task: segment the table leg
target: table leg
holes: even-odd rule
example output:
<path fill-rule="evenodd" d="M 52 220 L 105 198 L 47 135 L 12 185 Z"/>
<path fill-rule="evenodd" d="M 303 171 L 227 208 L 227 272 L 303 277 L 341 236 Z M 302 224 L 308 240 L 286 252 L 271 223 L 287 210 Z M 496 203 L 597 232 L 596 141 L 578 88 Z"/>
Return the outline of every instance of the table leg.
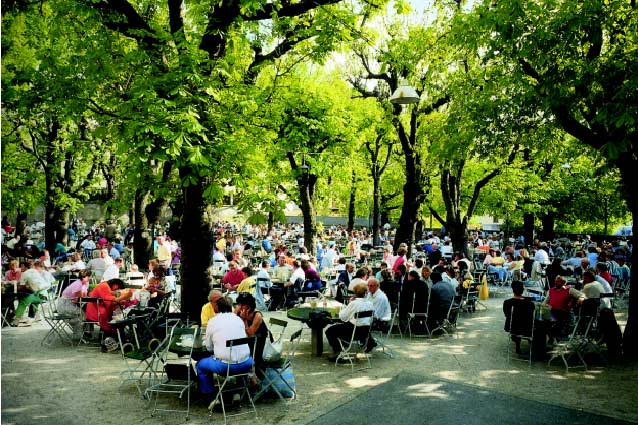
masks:
<path fill-rule="evenodd" d="M 311 335 L 311 341 L 312 351 L 315 356 L 321 357 L 323 352 L 323 328 L 313 328 Z"/>

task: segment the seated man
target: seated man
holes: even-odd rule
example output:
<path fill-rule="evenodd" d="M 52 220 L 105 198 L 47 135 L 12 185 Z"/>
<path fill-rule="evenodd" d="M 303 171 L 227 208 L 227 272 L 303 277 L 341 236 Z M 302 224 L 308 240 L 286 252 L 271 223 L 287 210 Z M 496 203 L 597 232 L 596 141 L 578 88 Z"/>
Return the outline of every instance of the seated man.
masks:
<path fill-rule="evenodd" d="M 392 314 L 390 303 L 386 295 L 380 288 L 379 281 L 375 278 L 369 278 L 367 284 L 368 292 L 365 298 L 371 301 L 374 307 L 374 311 L 372 329 L 376 331 L 386 332 L 389 330 Z M 375 340 L 371 338 L 368 344 L 368 351 L 371 351 L 377 344 Z"/>
<path fill-rule="evenodd" d="M 520 345 L 521 339 L 519 335 L 527 336 L 531 336 L 533 315 L 535 307 L 533 303 L 529 300 L 525 299 L 522 295 L 524 291 L 524 284 L 520 281 L 513 281 L 511 285 L 513 297 L 504 301 L 503 306 L 503 312 L 506 318 L 504 328 L 504 330 L 513 334 L 511 338 L 515 345 L 517 354 L 521 354 L 521 350 Z M 513 327 L 510 325 L 514 323 Z"/>
<path fill-rule="evenodd" d="M 15 312 L 15 316 L 11 324 L 13 326 L 17 326 L 21 323 L 28 325 L 32 324 L 30 319 L 23 317 L 28 307 L 33 304 L 36 305 L 42 303 L 43 298 L 46 294 L 46 290 L 51 286 L 44 278 L 41 272 L 44 270 L 43 266 L 37 259 L 34 263 L 28 260 L 26 262 L 28 269 L 21 273 L 21 278 L 18 287 L 19 292 L 26 293 L 26 296 L 20 299 L 18 306 Z"/>
<path fill-rule="evenodd" d="M 113 264 L 107 266 L 107 267 L 102 275 L 102 280 L 108 281 L 109 280 L 119 278 L 120 272 L 123 267 L 123 260 L 124 259 L 120 258 L 115 259 Z"/>
<path fill-rule="evenodd" d="M 219 299 L 222 298 L 222 292 L 218 290 L 211 290 L 208 297 L 209 302 L 204 305 L 201 310 L 200 319 L 200 324 L 202 327 L 206 327 L 209 321 L 215 316 L 217 312 L 217 308 L 216 304 Z"/>
<path fill-rule="evenodd" d="M 208 322 L 204 341 L 207 348 L 213 354 L 209 357 L 198 361 L 196 366 L 200 392 L 205 396 L 214 399 L 215 389 L 214 382 L 210 373 L 225 374 L 230 364 L 230 373 L 240 373 L 248 371 L 253 365 L 253 359 L 250 355 L 250 349 L 248 345 L 241 345 L 233 347 L 231 356 L 230 348 L 225 346 L 228 340 L 247 337 L 244 321 L 238 316 L 232 312 L 232 301 L 227 297 L 221 297 L 216 302 L 217 314 Z M 211 402 L 209 409 L 214 407 Z"/>
<path fill-rule="evenodd" d="M 428 318 L 428 326 L 431 330 L 439 323 L 445 319 L 456 294 L 450 285 L 442 281 L 441 273 L 433 272 L 430 277 L 432 281 L 432 286 L 430 294 Z"/>
<path fill-rule="evenodd" d="M 333 350 L 334 354 L 328 360 L 335 361 L 341 351 L 340 339 L 349 341 L 356 325 L 360 334 L 356 336 L 362 340 L 368 335 L 370 326 L 372 322 L 372 317 L 368 317 L 355 320 L 355 313 L 365 311 L 374 311 L 374 306 L 371 301 L 365 299 L 367 289 L 366 285 L 361 284 L 354 287 L 354 295 L 348 304 L 339 313 L 339 317 L 343 323 L 334 324 L 326 329 L 326 337 Z M 367 344 L 370 341 L 360 341 Z"/>
<path fill-rule="evenodd" d="M 228 263 L 229 269 L 223 277 L 222 280 L 223 286 L 229 291 L 235 291 L 239 285 L 246 277 L 246 276 L 235 261 L 232 261 Z"/>

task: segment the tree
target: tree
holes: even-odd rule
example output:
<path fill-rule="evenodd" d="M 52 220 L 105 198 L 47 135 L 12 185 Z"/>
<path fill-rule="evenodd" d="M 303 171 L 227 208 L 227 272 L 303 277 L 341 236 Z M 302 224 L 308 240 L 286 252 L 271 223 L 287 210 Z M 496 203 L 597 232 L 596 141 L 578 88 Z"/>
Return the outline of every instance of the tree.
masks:
<path fill-rule="evenodd" d="M 638 176 L 638 157 L 636 153 L 638 104 L 638 56 L 634 53 L 638 40 L 638 7 L 635 1 L 604 2 L 600 1 L 582 2 L 571 0 L 558 3 L 541 1 L 537 2 L 484 2 L 463 20 L 466 28 L 472 28 L 460 42 L 481 51 L 485 62 L 491 66 L 506 66 L 512 73 L 508 83 L 517 86 L 523 94 L 518 100 L 522 102 L 531 101 L 539 105 L 539 112 L 551 117 L 554 124 L 581 142 L 599 151 L 609 164 L 619 170 L 622 180 L 622 190 L 633 219 L 633 240 L 634 246 L 638 229 L 638 195 L 632 187 Z M 624 351 L 629 357 L 638 358 L 638 276 L 631 277 L 629 315 L 624 335 Z M 638 253 L 632 252 L 632 264 L 636 264 Z"/>
<path fill-rule="evenodd" d="M 79 1 L 79 3 L 96 12 L 105 28 L 123 36 L 132 43 L 131 48 L 146 75 L 136 80 L 136 86 L 127 93 L 129 99 L 120 109 L 135 115 L 128 126 L 129 139 L 136 141 L 139 152 L 154 157 L 164 156 L 173 163 L 181 181 L 183 210 L 182 223 L 182 308 L 193 316 L 197 315 L 206 297 L 208 286 L 206 271 L 210 263 L 211 241 L 209 227 L 204 218 L 207 201 L 215 192 L 214 188 L 240 168 L 246 155 L 254 144 L 245 128 L 250 127 L 260 103 L 267 100 L 256 85 L 263 69 L 296 49 L 300 57 L 321 60 L 335 47 L 336 42 L 350 33 L 346 24 L 356 16 L 347 8 L 334 5 L 338 0 L 303 0 L 299 2 L 265 1 L 244 1 L 209 4 L 198 2 L 187 3 L 180 0 L 169 0 L 164 4 L 148 3 L 132 4 L 125 0 Z M 370 4 L 363 7 L 372 10 L 380 5 Z"/>

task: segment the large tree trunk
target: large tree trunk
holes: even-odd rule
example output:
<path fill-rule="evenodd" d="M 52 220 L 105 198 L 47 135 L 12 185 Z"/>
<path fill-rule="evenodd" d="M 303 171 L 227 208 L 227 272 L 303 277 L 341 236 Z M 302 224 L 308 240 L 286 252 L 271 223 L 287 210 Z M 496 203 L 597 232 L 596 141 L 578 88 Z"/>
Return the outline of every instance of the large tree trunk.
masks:
<path fill-rule="evenodd" d="M 380 199 L 379 177 L 374 175 L 373 180 L 373 211 L 372 226 L 373 246 L 380 246 L 380 234 L 379 236 L 380 224 L 379 220 L 380 216 L 380 207 L 379 203 Z"/>
<path fill-rule="evenodd" d="M 270 233 L 274 226 L 274 213 L 271 211 L 268 212 L 267 221 L 267 235 L 270 234 Z"/>
<path fill-rule="evenodd" d="M 18 211 L 16 219 L 15 230 L 15 235 L 19 235 L 23 238 L 27 223 L 27 214 L 23 212 L 19 211 Z"/>
<path fill-rule="evenodd" d="M 454 219 L 448 216 L 446 227 L 452 242 L 454 252 L 458 252 L 463 253 L 466 258 L 468 258 L 468 243 L 467 220 L 462 220 Z"/>
<path fill-rule="evenodd" d="M 316 245 L 315 241 L 316 231 L 316 213 L 314 203 L 314 190 L 317 180 L 317 176 L 311 174 L 305 177 L 301 176 L 299 181 L 300 199 L 300 206 L 303 215 L 304 229 L 304 244 L 310 256 L 316 255 Z"/>
<path fill-rule="evenodd" d="M 415 225 L 417 221 L 418 213 L 422 203 L 423 195 L 423 191 L 418 183 L 407 179 L 403 187 L 403 203 L 393 247 L 396 252 L 401 243 L 406 243 L 408 247 L 408 256 L 411 252 Z"/>
<path fill-rule="evenodd" d="M 554 226 L 555 224 L 554 216 L 554 212 L 547 212 L 541 216 L 542 228 L 540 239 L 543 241 L 549 241 L 555 238 Z"/>
<path fill-rule="evenodd" d="M 134 240 L 134 262 L 141 268 L 146 268 L 147 265 L 150 258 L 149 254 L 152 246 L 152 239 L 150 234 L 149 223 L 145 212 L 150 195 L 148 191 L 138 188 L 135 193 L 134 210 L 134 221 L 135 225 Z"/>
<path fill-rule="evenodd" d="M 182 246 L 181 269 L 181 310 L 188 313 L 191 320 L 198 320 L 202 306 L 206 303 L 209 290 L 209 283 L 207 273 L 211 261 L 212 245 L 213 247 L 209 224 L 204 221 L 206 206 L 203 194 L 204 182 L 200 181 L 197 185 L 193 185 L 183 188 L 183 197 L 184 213 L 182 217 Z M 188 168 L 181 168 L 180 177 L 185 181 L 185 176 L 193 172 Z"/>
<path fill-rule="evenodd" d="M 351 189 L 349 201 L 348 216 L 347 228 L 348 232 L 352 232 L 354 228 L 355 216 L 355 209 L 356 191 L 356 187 L 355 174 L 352 170 L 352 176 Z"/>
<path fill-rule="evenodd" d="M 525 213 L 523 217 L 523 235 L 525 240 L 524 242 L 526 246 L 531 246 L 534 239 L 535 218 L 533 213 Z"/>
<path fill-rule="evenodd" d="M 638 178 L 638 165 L 635 160 L 632 160 L 631 155 L 627 155 L 626 157 L 619 159 L 617 164 L 620 170 L 622 178 L 623 192 L 626 198 L 627 205 L 632 215 L 632 231 L 631 242 L 633 247 L 631 257 L 631 264 L 634 268 L 638 263 L 638 253 L 635 247 L 638 241 L 638 195 L 633 187 L 634 184 Z M 633 361 L 638 360 L 638 275 L 633 268 L 630 278 L 628 313 L 627 320 L 623 336 L 623 352 L 626 359 Z"/>

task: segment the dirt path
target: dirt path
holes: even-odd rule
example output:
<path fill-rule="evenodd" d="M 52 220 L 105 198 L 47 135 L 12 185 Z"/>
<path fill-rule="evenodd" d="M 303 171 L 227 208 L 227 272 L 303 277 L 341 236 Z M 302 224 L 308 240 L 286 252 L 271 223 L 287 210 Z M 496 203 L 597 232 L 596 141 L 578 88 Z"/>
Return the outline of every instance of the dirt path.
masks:
<path fill-rule="evenodd" d="M 457 335 L 451 338 L 441 337 L 431 340 L 393 338 L 389 343 L 396 355 L 391 359 L 376 351 L 372 360 L 373 369 L 351 373 L 349 366 L 336 366 L 325 359 L 311 357 L 309 342 L 301 343 L 294 358 L 294 368 L 299 398 L 291 402 L 263 401 L 257 404 L 259 423 L 269 424 L 305 423 L 338 405 L 345 403 L 364 391 L 387 381 L 400 372 L 411 372 L 484 388 L 536 401 L 541 401 L 638 422 L 638 368 L 632 365 L 598 367 L 566 373 L 557 360 L 549 369 L 545 363 L 535 363 L 530 367 L 522 361 L 506 362 L 507 335 L 503 332 L 502 299 L 491 299 L 487 301 L 488 310 L 460 317 Z M 192 401 L 192 415 L 188 423 L 178 414 L 161 414 L 151 417 L 149 408 L 131 384 L 119 389 L 119 373 L 126 368 L 119 354 L 102 354 L 98 348 L 61 346 L 43 347 L 39 344 L 48 329 L 43 321 L 29 328 L 6 328 L 2 329 L 1 410 L 3 424 L 85 424 L 89 423 L 114 424 L 142 424 L 211 423 L 206 410 L 207 403 L 196 399 Z M 230 419 L 233 424 L 254 424 L 254 416 L 248 415 Z M 299 322 L 290 321 L 289 332 L 298 329 Z M 183 402 L 170 398 L 168 402 L 177 407 Z M 221 420 L 221 414 L 214 414 L 213 421 Z M 278 312 L 277 317 L 284 318 L 284 313 Z"/>

